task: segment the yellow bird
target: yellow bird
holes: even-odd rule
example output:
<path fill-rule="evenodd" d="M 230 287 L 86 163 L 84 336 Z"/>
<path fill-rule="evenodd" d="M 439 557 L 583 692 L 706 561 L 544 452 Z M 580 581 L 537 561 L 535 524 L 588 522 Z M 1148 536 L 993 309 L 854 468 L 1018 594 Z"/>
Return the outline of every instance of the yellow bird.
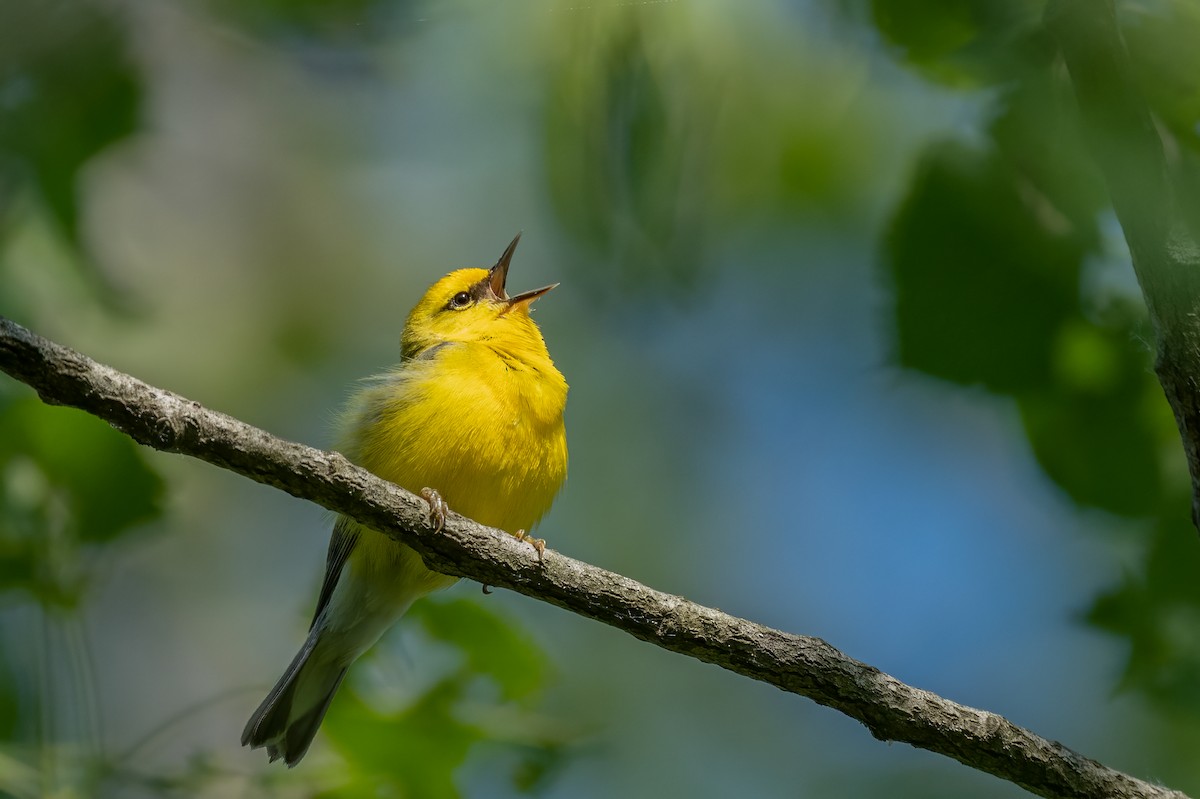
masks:
<path fill-rule="evenodd" d="M 550 357 L 538 327 L 530 317 L 530 304 L 555 285 L 508 297 L 504 286 L 519 233 L 491 269 L 457 269 L 434 284 L 409 314 L 401 339 L 401 364 L 369 380 L 350 402 L 343 420 L 340 450 L 352 461 L 390 481 L 425 497 L 435 518 L 440 518 L 447 506 L 468 517 L 532 541 L 540 553 L 544 544 L 525 535 L 548 510 L 567 473 L 567 450 L 563 418 L 568 386 Z M 414 550 L 343 516 L 336 520 L 328 550 L 325 576 L 307 639 L 279 681 L 251 717 L 242 734 L 242 745 L 266 748 L 271 761 L 281 758 L 292 767 L 304 756 L 349 666 L 360 656 L 421 596 L 454 583 L 455 579 L 429 570 Z"/>

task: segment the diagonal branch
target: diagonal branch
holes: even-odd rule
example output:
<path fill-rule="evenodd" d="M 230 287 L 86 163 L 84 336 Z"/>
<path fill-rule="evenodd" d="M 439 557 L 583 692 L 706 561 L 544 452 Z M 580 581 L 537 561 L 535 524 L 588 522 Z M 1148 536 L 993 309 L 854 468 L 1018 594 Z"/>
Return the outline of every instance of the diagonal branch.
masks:
<path fill-rule="evenodd" d="M 528 545 L 451 512 L 440 534 L 429 525 L 423 500 L 349 463 L 343 456 L 287 441 L 96 362 L 0 317 L 0 369 L 34 388 L 46 403 L 74 406 L 97 416 L 141 443 L 160 450 L 193 456 L 350 516 L 415 548 L 433 569 L 513 590 L 616 627 L 642 640 L 807 697 L 858 720 L 879 740 L 902 742 L 936 752 L 1015 783 L 1044 797 L 1153 797 L 1187 799 L 1181 793 L 1132 778 L 1022 728 L 995 714 L 967 707 L 905 684 L 840 652 L 821 639 L 784 633 L 650 588 L 628 578 L 548 550 L 541 565 Z"/>

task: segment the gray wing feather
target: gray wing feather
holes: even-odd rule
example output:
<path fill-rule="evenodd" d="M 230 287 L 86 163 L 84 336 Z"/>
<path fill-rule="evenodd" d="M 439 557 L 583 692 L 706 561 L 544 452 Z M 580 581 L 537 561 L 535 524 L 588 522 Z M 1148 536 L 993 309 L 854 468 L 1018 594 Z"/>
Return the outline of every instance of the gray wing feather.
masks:
<path fill-rule="evenodd" d="M 344 517 L 340 517 L 334 527 L 329 544 L 325 574 L 313 618 L 310 624 L 310 630 L 315 626 L 317 621 L 329 603 L 345 564 L 358 541 L 359 534 L 353 522 Z"/>

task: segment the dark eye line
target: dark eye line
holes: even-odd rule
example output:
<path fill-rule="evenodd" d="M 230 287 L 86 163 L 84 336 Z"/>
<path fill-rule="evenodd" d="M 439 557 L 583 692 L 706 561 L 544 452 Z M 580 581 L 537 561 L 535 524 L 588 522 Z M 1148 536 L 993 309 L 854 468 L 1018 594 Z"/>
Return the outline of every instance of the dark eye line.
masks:
<path fill-rule="evenodd" d="M 462 310 L 474 304 L 482 299 L 488 292 L 488 282 L 486 278 L 474 285 L 468 290 L 458 292 L 452 296 L 444 307 L 444 310 Z"/>

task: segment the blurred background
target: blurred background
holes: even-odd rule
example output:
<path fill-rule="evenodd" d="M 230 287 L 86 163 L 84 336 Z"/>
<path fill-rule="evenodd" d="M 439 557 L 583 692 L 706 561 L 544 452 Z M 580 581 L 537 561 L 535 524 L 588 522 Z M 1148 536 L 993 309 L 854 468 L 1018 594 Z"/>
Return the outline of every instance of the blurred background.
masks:
<path fill-rule="evenodd" d="M 432 281 L 454 267 L 491 265 L 517 230 L 524 233 L 510 277 L 515 290 L 561 281 L 535 315 L 569 383 L 570 480 L 539 532 L 562 552 L 767 625 L 820 637 L 906 682 L 1004 716 L 1120 770 L 1200 794 L 1200 552 L 1178 433 L 1152 372 L 1152 338 L 1120 228 L 1083 142 L 1071 87 L 1036 0 L 646 0 L 235 0 L 0 0 L 0 313 L 110 365 L 293 440 L 329 447 L 334 414 L 359 379 L 393 364 L 406 311 Z M 842 715 L 517 595 L 463 583 L 420 604 L 350 676 L 307 760 L 291 772 L 237 746 L 242 724 L 300 645 L 316 595 L 330 520 L 321 509 L 202 463 L 141 449 L 84 413 L 42 406 L 28 388 L 0 377 L 0 795 L 15 797 L 728 797 L 1022 797 L 1020 788 L 909 746 L 882 744 Z M 1136 83 L 1155 113 L 1174 168 L 1193 176 L 1200 127 L 1200 6 L 1186 0 L 1117 3 Z"/>

